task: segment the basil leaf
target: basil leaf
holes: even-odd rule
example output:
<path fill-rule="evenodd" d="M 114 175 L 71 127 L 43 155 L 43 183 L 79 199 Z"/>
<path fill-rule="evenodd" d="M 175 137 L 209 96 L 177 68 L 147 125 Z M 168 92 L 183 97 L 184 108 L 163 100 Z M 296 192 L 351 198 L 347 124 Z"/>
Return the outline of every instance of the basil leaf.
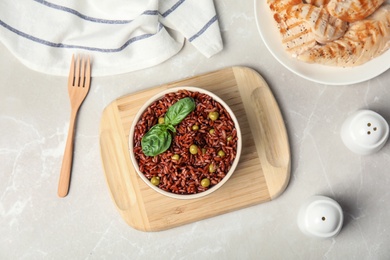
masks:
<path fill-rule="evenodd" d="M 175 126 L 181 122 L 185 117 L 195 109 L 196 105 L 194 99 L 190 97 L 185 98 L 181 99 L 171 106 L 169 107 L 167 112 L 164 118 L 164 123 L 155 125 L 145 134 L 141 140 L 141 145 L 143 153 L 148 156 L 155 156 L 164 152 L 170 147 L 172 141 L 172 137 L 169 131 L 176 132 Z"/>
<path fill-rule="evenodd" d="M 142 151 L 143 151 L 145 155 L 150 156 L 155 156 L 166 151 L 170 146 L 171 145 L 172 137 L 168 130 L 172 128 L 167 125 L 163 124 L 158 124 L 156 125 L 155 125 L 145 134 L 141 140 Z"/>
<path fill-rule="evenodd" d="M 169 108 L 164 118 L 165 125 L 166 124 L 175 126 L 177 125 L 190 113 L 195 109 L 196 105 L 194 99 L 190 97 L 186 97 L 186 98 L 181 99 L 171 106 Z"/>
<path fill-rule="evenodd" d="M 172 125 L 166 125 L 167 129 L 168 130 L 172 131 L 174 134 L 176 131 L 176 130 L 174 126 Z"/>

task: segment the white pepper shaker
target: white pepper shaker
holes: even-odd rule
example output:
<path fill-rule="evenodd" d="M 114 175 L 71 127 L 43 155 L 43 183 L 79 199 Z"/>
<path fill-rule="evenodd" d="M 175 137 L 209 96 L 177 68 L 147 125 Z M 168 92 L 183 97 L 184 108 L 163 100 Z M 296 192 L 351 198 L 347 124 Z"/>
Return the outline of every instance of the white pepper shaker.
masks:
<path fill-rule="evenodd" d="M 330 238 L 338 235 L 342 227 L 344 218 L 342 209 L 340 205 L 334 200 L 328 197 L 316 195 L 309 198 L 303 203 L 299 211 L 297 220 L 300 230 L 305 234 L 312 237 L 321 238 Z"/>
<path fill-rule="evenodd" d="M 370 110 L 359 110 L 349 116 L 345 121 L 342 126 L 341 133 L 341 137 L 345 145 L 352 151 L 358 154 L 366 155 L 374 153 L 380 150 L 384 146 L 387 141 L 389 134 L 389 126 L 385 119 L 382 116 L 375 112 Z"/>

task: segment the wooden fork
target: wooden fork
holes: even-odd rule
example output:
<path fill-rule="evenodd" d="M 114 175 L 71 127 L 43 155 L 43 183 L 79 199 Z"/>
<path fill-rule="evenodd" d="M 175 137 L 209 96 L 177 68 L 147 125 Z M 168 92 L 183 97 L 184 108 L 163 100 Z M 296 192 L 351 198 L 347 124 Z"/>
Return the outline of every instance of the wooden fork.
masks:
<path fill-rule="evenodd" d="M 61 197 L 65 197 L 68 193 L 70 181 L 72 164 L 73 157 L 73 153 L 74 133 L 75 123 L 78 111 L 81 105 L 88 93 L 90 86 L 91 71 L 90 67 L 90 63 L 89 56 L 86 61 L 83 57 L 80 62 L 80 57 L 77 57 L 76 63 L 74 59 L 74 55 L 72 55 L 71 65 L 68 80 L 68 91 L 70 100 L 71 108 L 70 124 L 69 127 L 67 140 L 61 169 L 58 188 L 58 195 Z"/>

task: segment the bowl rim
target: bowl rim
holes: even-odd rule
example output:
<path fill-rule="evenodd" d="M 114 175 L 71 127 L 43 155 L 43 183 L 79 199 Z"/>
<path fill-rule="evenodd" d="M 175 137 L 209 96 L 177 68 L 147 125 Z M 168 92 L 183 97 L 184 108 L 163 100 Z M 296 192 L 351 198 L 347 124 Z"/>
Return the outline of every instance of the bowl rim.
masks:
<path fill-rule="evenodd" d="M 237 166 L 240 159 L 242 148 L 242 136 L 240 127 L 237 119 L 234 113 L 231 109 L 220 97 L 213 93 L 209 91 L 199 87 L 189 86 L 180 86 L 168 88 L 156 94 L 151 97 L 143 104 L 134 117 L 130 128 L 128 144 L 129 144 L 128 151 L 129 149 L 130 158 L 134 168 L 138 175 L 147 185 L 157 192 L 168 197 L 178 199 L 194 199 L 203 197 L 208 195 L 214 192 L 220 188 L 223 184 L 227 182 L 234 172 Z M 161 98 L 166 94 L 176 92 L 180 90 L 186 90 L 194 92 L 198 92 L 206 94 L 210 96 L 224 107 L 230 115 L 235 125 L 236 130 L 238 139 L 237 140 L 236 156 L 232 164 L 230 169 L 227 173 L 225 177 L 216 185 L 206 191 L 194 194 L 177 194 L 165 191 L 152 184 L 139 169 L 138 163 L 134 156 L 133 149 L 134 140 L 133 138 L 135 130 L 135 126 L 138 122 L 144 111 L 155 101 Z"/>

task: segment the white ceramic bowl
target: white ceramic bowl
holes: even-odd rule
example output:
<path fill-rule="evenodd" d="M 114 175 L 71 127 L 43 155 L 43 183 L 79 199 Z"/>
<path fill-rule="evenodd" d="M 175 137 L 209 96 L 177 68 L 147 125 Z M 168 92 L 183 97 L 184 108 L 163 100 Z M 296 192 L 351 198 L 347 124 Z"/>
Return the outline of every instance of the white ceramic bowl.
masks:
<path fill-rule="evenodd" d="M 217 190 L 227 182 L 234 172 L 239 161 L 242 148 L 242 140 L 241 131 L 236 117 L 233 112 L 227 104 L 220 98 L 214 94 L 208 91 L 197 87 L 184 86 L 180 87 L 176 87 L 167 89 L 157 94 L 149 99 L 139 110 L 135 116 L 130 129 L 129 138 L 129 151 L 131 160 L 136 172 L 141 179 L 151 188 L 157 192 L 161 194 L 172 198 L 179 199 L 194 199 L 204 197 Z M 185 195 L 168 192 L 163 190 L 152 184 L 140 170 L 137 160 L 135 158 L 133 150 L 134 144 L 133 135 L 134 137 L 135 126 L 138 122 L 144 111 L 155 101 L 161 98 L 166 94 L 176 92 L 180 90 L 186 90 L 194 92 L 198 92 L 206 94 L 212 97 L 216 101 L 220 103 L 226 110 L 230 115 L 235 125 L 237 132 L 237 136 L 238 138 L 237 143 L 236 156 L 232 164 L 230 169 L 226 175 L 218 184 L 203 192 L 192 194 Z"/>

